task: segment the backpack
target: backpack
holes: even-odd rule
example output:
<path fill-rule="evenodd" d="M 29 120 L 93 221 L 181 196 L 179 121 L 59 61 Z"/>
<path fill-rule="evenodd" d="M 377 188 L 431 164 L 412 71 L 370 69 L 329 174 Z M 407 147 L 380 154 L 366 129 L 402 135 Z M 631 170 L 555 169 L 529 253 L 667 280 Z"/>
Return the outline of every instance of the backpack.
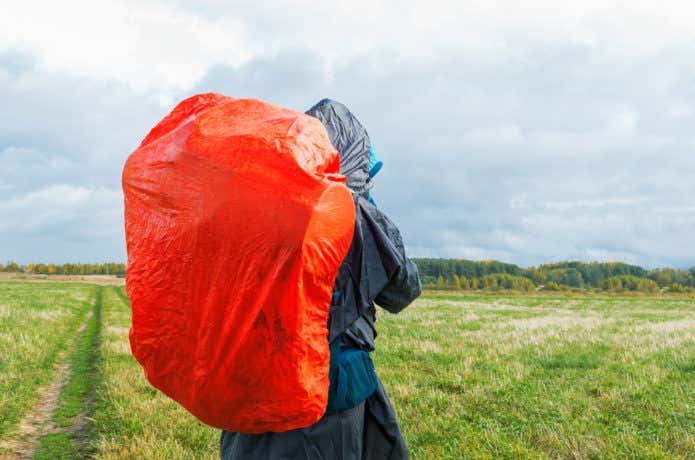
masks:
<path fill-rule="evenodd" d="M 330 357 L 327 324 L 333 284 L 352 239 L 355 217 L 353 198 L 339 172 L 339 157 L 319 119 L 254 99 L 235 99 L 218 94 L 202 94 L 186 99 L 152 129 L 125 164 L 122 181 L 125 200 L 125 227 L 128 258 L 126 290 L 132 305 L 131 349 L 149 382 L 206 424 L 221 429 L 246 433 L 292 430 L 313 424 L 325 414 L 328 394 Z"/>

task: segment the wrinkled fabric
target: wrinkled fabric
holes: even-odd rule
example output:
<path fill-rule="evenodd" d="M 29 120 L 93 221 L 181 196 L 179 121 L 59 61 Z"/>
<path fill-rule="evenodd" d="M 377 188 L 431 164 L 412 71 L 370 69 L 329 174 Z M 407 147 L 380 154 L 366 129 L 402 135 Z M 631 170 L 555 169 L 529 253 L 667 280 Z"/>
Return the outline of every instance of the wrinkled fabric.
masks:
<path fill-rule="evenodd" d="M 355 212 L 355 224 L 350 248 L 340 267 L 334 284 L 328 323 L 329 339 L 341 341 L 341 346 L 369 351 L 375 350 L 375 302 L 393 314 L 401 311 L 420 295 L 421 288 L 417 267 L 406 256 L 400 232 L 392 221 L 368 199 L 372 183 L 369 175 L 371 142 L 365 129 L 353 114 L 341 103 L 324 98 L 307 112 L 322 121 L 334 146 L 338 149 L 340 157 L 340 173 L 345 175 L 348 188 L 353 192 Z M 387 396 L 382 383 L 378 381 L 377 391 L 357 407 L 325 416 L 315 424 L 308 427 L 281 433 L 269 433 L 254 435 L 223 431 L 221 437 L 221 456 L 223 460 L 249 459 L 366 460 L 402 460 L 408 458 L 408 450 L 399 428 L 395 411 Z M 374 155 L 371 166 L 380 163 Z"/>
<path fill-rule="evenodd" d="M 324 416 L 329 384 L 328 318 L 335 279 L 351 243 L 355 220 L 354 199 L 339 173 L 340 159 L 322 124 L 314 117 L 256 100 L 230 98 L 217 94 L 203 94 L 186 99 L 156 126 L 127 161 L 123 173 L 126 238 L 128 255 L 127 294 L 132 304 L 133 320 L 130 336 L 131 349 L 151 383 L 204 422 L 215 427 L 250 433 L 289 430 L 310 425 Z"/>
<path fill-rule="evenodd" d="M 248 459 L 253 460 L 400 460 L 409 458 L 407 447 L 399 431 L 396 415 L 380 381 L 378 388 L 373 396 L 357 407 L 323 417 L 320 421 L 309 427 L 282 433 L 269 433 L 251 436 L 223 431 L 220 442 L 222 460 Z"/>
<path fill-rule="evenodd" d="M 345 347 L 342 340 L 335 340 L 331 345 L 331 367 L 329 373 L 330 384 L 328 402 L 326 410 L 327 414 L 346 410 L 357 406 L 361 404 L 376 391 L 378 386 L 377 377 L 369 351 L 360 349 L 356 347 Z"/>
<path fill-rule="evenodd" d="M 357 319 L 364 316 L 374 317 L 373 301 L 392 313 L 398 313 L 420 295 L 421 288 L 417 266 L 406 256 L 404 246 L 400 233 L 394 223 L 381 211 L 362 197 L 355 196 L 355 226 L 351 247 L 341 265 L 334 287 L 334 293 L 329 316 L 329 342 L 341 334 Z"/>
<path fill-rule="evenodd" d="M 420 295 L 421 287 L 416 266 L 405 256 L 400 235 L 393 223 L 380 211 L 362 198 L 357 198 L 356 221 L 352 245 L 341 267 L 334 289 L 335 294 L 331 306 L 331 333 L 346 346 L 371 351 L 375 349 L 375 301 L 394 313 L 400 311 Z M 271 433 L 252 435 L 226 431 L 222 433 L 222 458 L 226 460 L 239 459 L 328 459 L 343 460 L 352 459 L 397 460 L 409 458 L 407 448 L 399 428 L 395 412 L 380 382 L 377 392 L 356 408 L 324 416 L 316 425 L 283 433 Z"/>
<path fill-rule="evenodd" d="M 340 171 L 347 179 L 347 186 L 356 193 L 366 198 L 372 186 L 369 173 L 370 169 L 370 153 L 371 142 L 367 131 L 355 116 L 344 105 L 339 102 L 328 99 L 322 99 L 305 113 L 319 119 L 325 127 L 331 141 L 340 154 Z"/>

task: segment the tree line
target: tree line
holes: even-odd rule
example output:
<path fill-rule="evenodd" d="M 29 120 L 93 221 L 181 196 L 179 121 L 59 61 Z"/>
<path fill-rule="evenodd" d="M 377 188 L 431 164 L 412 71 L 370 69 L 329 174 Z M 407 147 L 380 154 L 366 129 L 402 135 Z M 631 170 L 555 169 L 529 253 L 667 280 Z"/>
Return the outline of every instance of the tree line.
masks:
<path fill-rule="evenodd" d="M 37 274 L 52 274 L 75 275 L 89 275 L 100 274 L 125 276 L 126 264 L 113 262 L 103 263 L 75 263 L 57 264 L 31 263 L 24 265 L 11 261 L 4 265 L 0 263 L 0 272 L 15 272 Z"/>
<path fill-rule="evenodd" d="M 689 269 L 659 268 L 648 270 L 639 266 L 616 262 L 597 262 L 585 263 L 577 261 L 561 262 L 523 268 L 513 264 L 496 261 L 476 261 L 464 259 L 415 258 L 423 285 L 428 289 L 477 290 L 515 290 L 522 291 L 545 290 L 555 291 L 566 290 L 596 290 L 620 292 L 629 291 L 651 293 L 664 291 L 675 292 L 695 292 L 695 267 Z M 96 274 L 125 275 L 126 264 L 113 262 L 103 263 L 77 263 L 55 264 L 33 263 L 22 265 L 12 261 L 0 265 L 0 271 L 41 274 L 88 275 Z"/>
<path fill-rule="evenodd" d="M 695 292 L 695 267 L 686 270 L 670 268 L 659 268 L 648 270 L 642 267 L 618 262 L 595 262 L 587 263 L 576 261 L 561 262 L 523 268 L 516 265 L 497 261 L 477 261 L 462 259 L 417 258 L 413 260 L 418 267 L 423 285 L 431 289 L 477 289 L 494 290 L 507 289 L 524 291 L 537 290 L 596 290 L 620 292 L 628 291 L 652 293 L 664 291 L 677 292 Z"/>

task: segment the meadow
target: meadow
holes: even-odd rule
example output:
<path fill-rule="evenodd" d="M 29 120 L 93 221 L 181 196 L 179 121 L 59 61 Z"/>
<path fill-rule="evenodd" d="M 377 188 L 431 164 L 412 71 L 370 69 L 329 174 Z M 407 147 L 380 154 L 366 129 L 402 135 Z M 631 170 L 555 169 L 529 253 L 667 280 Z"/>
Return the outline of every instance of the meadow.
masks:
<path fill-rule="evenodd" d="M 401 427 L 414 459 L 513 458 L 695 458 L 695 299 L 668 297 L 622 297 L 433 293 L 422 297 L 398 316 L 379 311 L 375 364 L 399 416 Z M 130 308 L 122 287 L 72 283 L 0 281 L 0 458 L 210 459 L 219 457 L 219 432 L 199 422 L 148 384 L 129 349 Z"/>

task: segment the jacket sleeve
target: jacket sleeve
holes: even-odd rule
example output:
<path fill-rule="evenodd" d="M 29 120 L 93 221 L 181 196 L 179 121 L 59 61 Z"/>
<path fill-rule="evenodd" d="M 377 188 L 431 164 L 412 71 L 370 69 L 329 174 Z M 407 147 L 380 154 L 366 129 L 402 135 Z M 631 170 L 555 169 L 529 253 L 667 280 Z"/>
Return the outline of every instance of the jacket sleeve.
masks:
<path fill-rule="evenodd" d="M 358 202 L 365 220 L 364 224 L 367 228 L 379 257 L 381 267 L 385 276 L 384 282 L 379 284 L 378 291 L 372 293 L 374 301 L 380 306 L 392 313 L 398 313 L 406 307 L 421 294 L 421 285 L 417 267 L 406 255 L 400 232 L 393 222 L 382 212 L 370 203 L 360 197 Z"/>

